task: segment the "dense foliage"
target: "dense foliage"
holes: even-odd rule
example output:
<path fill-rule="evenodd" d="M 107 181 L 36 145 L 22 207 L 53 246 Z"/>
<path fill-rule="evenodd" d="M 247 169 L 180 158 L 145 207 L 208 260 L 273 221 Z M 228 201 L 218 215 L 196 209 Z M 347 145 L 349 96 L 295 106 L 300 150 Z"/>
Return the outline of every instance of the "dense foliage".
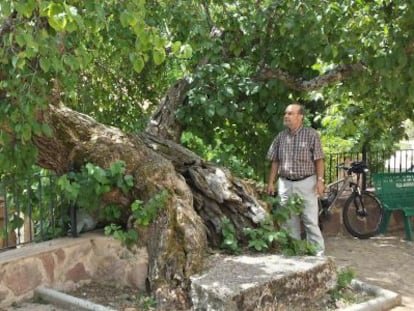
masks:
<path fill-rule="evenodd" d="M 97 118 L 101 122 L 119 127 L 126 131 L 141 131 L 151 113 L 168 88 L 176 79 L 186 77 L 191 83 L 188 103 L 177 111 L 178 118 L 186 127 L 185 143 L 193 148 L 199 148 L 205 156 L 236 169 L 253 167 L 259 175 L 265 172 L 264 156 L 274 134 L 281 129 L 282 112 L 291 99 L 300 99 L 307 107 L 311 124 L 321 129 L 325 137 L 339 137 L 351 142 L 351 147 L 366 144 L 371 148 L 389 148 L 404 135 L 402 121 L 413 118 L 414 88 L 414 1 L 377 0 L 373 1 L 285 1 L 159 0 L 87 1 L 3 0 L 0 5 L 0 125 L 0 167 L 2 171 L 25 170 L 36 161 L 36 153 L 31 142 L 34 135 L 50 135 L 49 127 L 41 122 L 38 111 L 58 102 Z M 339 80 L 318 84 L 313 88 L 300 88 L 301 83 L 314 81 L 332 69 L 349 64 L 359 64 L 364 69 L 344 74 Z M 262 73 L 269 68 L 283 74 L 267 76 Z M 342 143 L 336 142 L 329 147 L 337 149 Z"/>

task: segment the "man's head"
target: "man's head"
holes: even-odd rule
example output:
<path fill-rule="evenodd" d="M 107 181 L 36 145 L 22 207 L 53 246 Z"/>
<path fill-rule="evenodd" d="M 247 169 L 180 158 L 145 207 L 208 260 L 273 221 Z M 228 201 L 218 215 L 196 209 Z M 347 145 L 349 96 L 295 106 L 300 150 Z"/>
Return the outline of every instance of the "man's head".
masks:
<path fill-rule="evenodd" d="M 283 121 L 285 126 L 289 128 L 291 131 L 295 131 L 302 125 L 304 117 L 304 110 L 303 106 L 296 102 L 286 107 Z"/>

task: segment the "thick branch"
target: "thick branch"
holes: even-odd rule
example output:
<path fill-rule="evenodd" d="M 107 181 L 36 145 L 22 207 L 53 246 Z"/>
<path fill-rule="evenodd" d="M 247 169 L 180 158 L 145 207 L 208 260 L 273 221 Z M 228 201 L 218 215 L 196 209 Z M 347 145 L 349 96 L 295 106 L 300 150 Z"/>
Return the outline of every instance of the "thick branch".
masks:
<path fill-rule="evenodd" d="M 264 82 L 268 81 L 272 79 L 278 79 L 283 81 L 292 89 L 299 91 L 303 91 L 307 92 L 316 90 L 336 82 L 342 81 L 350 77 L 357 72 L 366 70 L 366 68 L 362 62 L 357 62 L 359 63 L 341 65 L 333 69 L 328 71 L 324 74 L 309 80 L 303 80 L 303 78 L 299 78 L 291 76 L 290 74 L 280 69 L 268 68 L 263 69 L 255 78 L 255 80 Z"/>
<path fill-rule="evenodd" d="M 187 93 L 190 87 L 189 83 L 184 79 L 178 81 L 170 88 L 153 115 L 145 131 L 150 134 L 177 142 L 181 141 L 180 140 L 183 129 L 181 125 L 177 122 L 175 114 L 178 108 L 183 105 L 187 99 Z"/>
<path fill-rule="evenodd" d="M 0 25 L 0 38 L 3 39 L 3 36 L 13 31 L 13 30 L 15 26 L 14 24 L 15 14 L 5 19 Z"/>

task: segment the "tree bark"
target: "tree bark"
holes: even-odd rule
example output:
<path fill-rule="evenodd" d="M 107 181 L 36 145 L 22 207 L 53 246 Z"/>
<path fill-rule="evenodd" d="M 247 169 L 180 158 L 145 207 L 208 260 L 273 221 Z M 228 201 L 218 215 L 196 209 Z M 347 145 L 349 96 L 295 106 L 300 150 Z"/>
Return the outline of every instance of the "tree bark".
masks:
<path fill-rule="evenodd" d="M 168 91 L 166 95 L 162 100 L 152 117 L 145 131 L 151 134 L 178 142 L 180 141 L 181 136 L 183 129 L 179 122 L 175 119 L 175 114 L 178 108 L 186 103 L 187 99 L 187 93 L 190 88 L 190 84 L 184 78 L 175 83 Z"/>
<path fill-rule="evenodd" d="M 272 79 L 277 79 L 285 82 L 288 87 L 293 90 L 309 92 L 323 88 L 324 86 L 331 85 L 349 78 L 357 72 L 361 72 L 367 70 L 367 68 L 363 62 L 340 65 L 330 70 L 325 73 L 314 78 L 309 80 L 305 80 L 301 77 L 296 77 L 291 75 L 287 72 L 276 68 L 263 68 L 255 78 L 255 80 L 264 82 L 268 81 Z"/>
<path fill-rule="evenodd" d="M 131 215 L 130 204 L 136 199 L 146 201 L 164 189 L 168 190 L 170 194 L 167 204 L 159 213 L 155 221 L 147 228 L 139 228 L 146 239 L 139 241 L 148 248 L 149 258 L 148 285 L 157 298 L 159 309 L 185 310 L 191 306 L 189 276 L 202 271 L 204 258 L 208 247 L 217 247 L 221 242 L 222 219 L 227 216 L 234 224 L 241 239 L 243 227 L 251 227 L 258 223 L 267 214 L 263 203 L 259 203 L 253 188 L 244 181 L 237 179 L 226 169 L 206 162 L 200 157 L 173 141 L 147 133 L 128 135 L 116 128 L 103 125 L 88 116 L 64 107 L 52 106 L 41 116 L 53 129 L 54 137 L 36 137 L 35 142 L 39 150 L 38 162 L 41 166 L 61 173 L 66 172 L 71 168 L 77 170 L 88 161 L 105 168 L 115 161 L 125 160 L 127 172 L 135 178 L 135 186 L 128 196 L 120 194 L 115 200 L 122 206 L 123 214 L 122 218 L 125 223 Z"/>

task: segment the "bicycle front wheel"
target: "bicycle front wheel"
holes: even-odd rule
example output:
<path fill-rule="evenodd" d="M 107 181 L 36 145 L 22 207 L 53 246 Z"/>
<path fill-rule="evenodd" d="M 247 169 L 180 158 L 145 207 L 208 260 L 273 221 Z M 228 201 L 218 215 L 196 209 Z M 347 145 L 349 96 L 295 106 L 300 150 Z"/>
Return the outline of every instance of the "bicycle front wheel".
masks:
<path fill-rule="evenodd" d="M 380 201 L 370 192 L 362 192 L 361 195 L 354 193 L 349 197 L 345 203 L 343 210 L 343 222 L 348 232 L 355 237 L 362 239 L 367 239 L 379 233 L 384 214 Z"/>

